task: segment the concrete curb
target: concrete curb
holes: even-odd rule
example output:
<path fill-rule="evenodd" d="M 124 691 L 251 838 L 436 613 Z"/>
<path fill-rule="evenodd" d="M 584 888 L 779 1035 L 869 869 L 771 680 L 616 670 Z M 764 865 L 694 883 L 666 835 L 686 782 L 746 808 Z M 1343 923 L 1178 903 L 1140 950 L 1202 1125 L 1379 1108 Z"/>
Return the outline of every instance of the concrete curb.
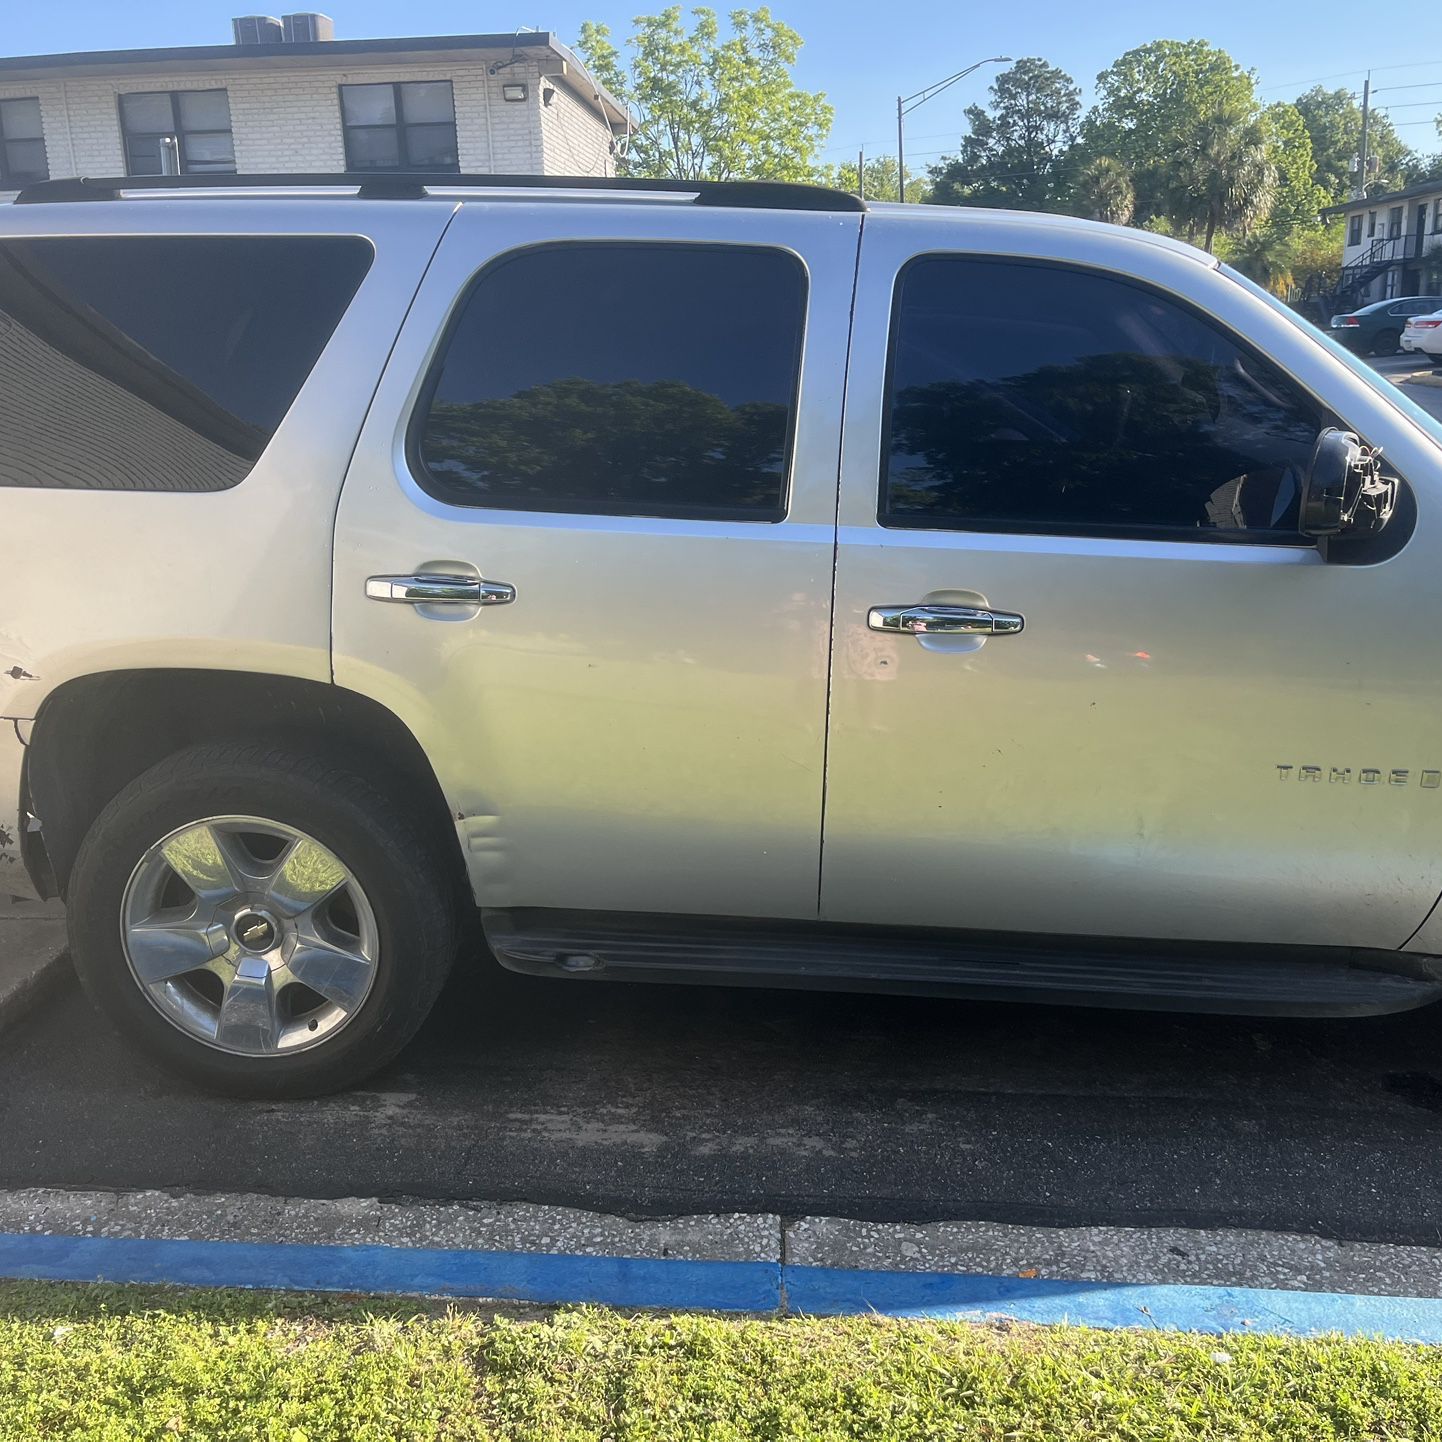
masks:
<path fill-rule="evenodd" d="M 63 909 L 56 903 L 19 901 L 0 896 L 0 1032 L 20 1020 L 65 973 L 68 963 Z"/>
<path fill-rule="evenodd" d="M 357 1198 L 314 1200 L 255 1195 L 25 1189 L 0 1193 L 0 1277 L 309 1290 L 810 1315 L 876 1312 L 900 1316 L 1299 1335 L 1330 1332 L 1442 1343 L 1442 1250 L 1338 1243 L 1289 1234 L 1125 1228 L 1053 1229 L 980 1223 L 891 1226 L 820 1217 L 734 1214 L 635 1219 L 520 1203 L 466 1205 Z"/>

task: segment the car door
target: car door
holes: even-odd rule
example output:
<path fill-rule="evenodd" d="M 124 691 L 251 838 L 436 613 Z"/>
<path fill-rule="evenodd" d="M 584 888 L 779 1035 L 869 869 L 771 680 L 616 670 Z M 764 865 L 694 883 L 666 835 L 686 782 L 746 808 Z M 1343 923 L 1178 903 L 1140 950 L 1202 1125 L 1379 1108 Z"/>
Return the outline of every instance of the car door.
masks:
<path fill-rule="evenodd" d="M 1026 933 L 1399 947 L 1438 896 L 1442 839 L 1442 728 L 1438 721 L 1438 449 L 1335 358 L 1193 252 L 1034 222 L 960 221 L 889 226 L 878 217 L 863 240 L 843 461 L 822 905 L 828 920 Z M 1332 564 L 1297 532 L 1297 474 L 1331 410 L 1390 455 L 1417 499 L 1416 533 L 1400 519 L 1372 564 Z M 969 633 L 938 633 L 959 619 L 946 608 L 970 608 Z"/>
<path fill-rule="evenodd" d="M 334 611 L 335 680 L 389 706 L 421 741 L 448 799 L 482 905 L 791 917 L 816 915 L 840 405 L 860 217 L 728 209 L 654 197 L 563 202 L 504 199 L 463 203 L 431 265 L 379 389 L 344 488 L 337 523 Z"/>

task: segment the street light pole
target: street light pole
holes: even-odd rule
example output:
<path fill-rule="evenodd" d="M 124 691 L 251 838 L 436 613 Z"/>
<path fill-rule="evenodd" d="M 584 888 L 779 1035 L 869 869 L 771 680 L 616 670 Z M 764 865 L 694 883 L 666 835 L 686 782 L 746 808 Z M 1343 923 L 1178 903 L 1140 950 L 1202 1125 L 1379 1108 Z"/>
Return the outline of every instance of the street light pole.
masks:
<path fill-rule="evenodd" d="M 898 201 L 905 202 L 904 135 L 904 117 L 914 109 L 988 63 L 1009 63 L 1013 57 L 997 56 L 979 61 L 934 84 L 907 97 L 897 96 L 898 172 Z"/>

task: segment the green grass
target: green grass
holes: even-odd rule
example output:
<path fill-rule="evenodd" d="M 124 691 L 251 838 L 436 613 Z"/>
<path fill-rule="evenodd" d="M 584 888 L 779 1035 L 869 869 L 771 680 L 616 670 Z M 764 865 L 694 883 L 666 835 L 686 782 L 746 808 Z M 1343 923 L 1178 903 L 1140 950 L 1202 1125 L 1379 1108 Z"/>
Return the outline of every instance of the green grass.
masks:
<path fill-rule="evenodd" d="M 828 1439 L 1009 1442 L 1170 1442 L 1442 1439 L 1442 1349 L 1343 1339 L 1212 1338 L 1171 1332 L 1114 1332 L 857 1319 L 770 1319 L 485 1307 L 447 1309 L 422 1302 L 0 1282 L 0 1439 L 30 1442 L 196 1438 L 298 1442 L 492 1438 L 542 1442 L 740 1442 L 744 1439 Z"/>

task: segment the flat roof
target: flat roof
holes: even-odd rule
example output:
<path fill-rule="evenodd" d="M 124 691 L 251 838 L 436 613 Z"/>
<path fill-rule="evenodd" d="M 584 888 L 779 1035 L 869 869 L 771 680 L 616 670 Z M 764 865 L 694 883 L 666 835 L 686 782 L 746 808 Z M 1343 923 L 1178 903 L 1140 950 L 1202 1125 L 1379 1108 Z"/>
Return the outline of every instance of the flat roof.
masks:
<path fill-rule="evenodd" d="M 417 62 L 453 60 L 465 52 L 548 52 L 585 77 L 609 123 L 624 127 L 629 120 L 627 109 L 595 80 L 578 57 L 549 31 L 520 31 L 501 33 L 269 43 L 146 48 L 0 57 L 0 81 L 47 80 L 86 76 L 105 71 L 142 75 L 182 69 L 188 72 L 232 71 L 238 68 L 277 69 L 293 65 L 346 67 L 360 60 L 406 59 Z"/>
<path fill-rule="evenodd" d="M 1320 213 L 1324 216 L 1342 215 L 1351 210 L 1380 206 L 1392 202 L 1410 199 L 1442 192 L 1442 177 L 1420 182 L 1394 192 L 1349 200 L 1323 209 Z"/>

